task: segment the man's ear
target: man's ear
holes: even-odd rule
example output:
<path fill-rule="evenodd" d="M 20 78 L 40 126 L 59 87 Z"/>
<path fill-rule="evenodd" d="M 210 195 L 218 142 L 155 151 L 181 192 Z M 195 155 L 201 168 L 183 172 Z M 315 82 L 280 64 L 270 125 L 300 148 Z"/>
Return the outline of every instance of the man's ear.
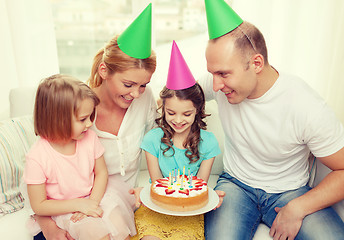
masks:
<path fill-rule="evenodd" d="M 104 79 L 107 77 L 108 70 L 104 62 L 101 62 L 98 67 L 98 73 L 101 78 Z"/>
<path fill-rule="evenodd" d="M 256 72 L 256 73 L 260 73 L 262 70 L 264 66 L 264 57 L 260 54 L 255 54 L 253 57 L 253 66 Z"/>

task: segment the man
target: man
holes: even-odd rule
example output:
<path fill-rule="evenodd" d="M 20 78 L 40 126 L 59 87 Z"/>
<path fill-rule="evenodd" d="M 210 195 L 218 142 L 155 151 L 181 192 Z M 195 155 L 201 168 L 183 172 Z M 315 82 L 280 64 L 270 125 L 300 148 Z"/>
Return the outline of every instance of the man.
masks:
<path fill-rule="evenodd" d="M 344 130 L 342 125 L 322 99 L 303 81 L 297 77 L 279 72 L 269 64 L 264 37 L 256 27 L 242 20 L 223 0 L 206 0 L 206 7 L 210 39 L 206 51 L 207 69 L 212 74 L 199 80 L 204 89 L 207 100 L 214 99 L 218 102 L 219 114 L 225 134 L 224 151 L 224 173 L 220 176 L 215 188 L 220 196 L 224 196 L 222 205 L 218 209 L 205 214 L 205 234 L 207 239 L 252 239 L 260 221 L 270 227 L 270 236 L 278 240 L 309 239 L 344 239 L 344 223 L 330 206 L 344 198 Z M 325 177 L 319 185 L 312 189 L 307 184 L 309 177 L 308 156 L 310 152 L 333 171 Z M 228 18 L 229 24 L 225 23 Z"/>

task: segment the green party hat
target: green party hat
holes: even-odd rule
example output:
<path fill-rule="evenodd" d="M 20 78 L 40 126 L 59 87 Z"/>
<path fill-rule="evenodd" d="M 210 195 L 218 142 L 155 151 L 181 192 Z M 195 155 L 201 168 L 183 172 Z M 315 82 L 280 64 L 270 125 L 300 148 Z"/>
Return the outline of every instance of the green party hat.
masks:
<path fill-rule="evenodd" d="M 214 39 L 219 37 L 233 30 L 239 26 L 243 21 L 237 13 L 223 0 L 205 0 L 205 6 L 207 18 L 208 28 L 209 39 Z"/>
<path fill-rule="evenodd" d="M 117 41 L 119 48 L 125 53 L 133 58 L 142 59 L 148 58 L 151 54 L 151 41 L 152 9 L 152 3 L 150 3 L 134 21 L 127 28 L 118 38 Z"/>

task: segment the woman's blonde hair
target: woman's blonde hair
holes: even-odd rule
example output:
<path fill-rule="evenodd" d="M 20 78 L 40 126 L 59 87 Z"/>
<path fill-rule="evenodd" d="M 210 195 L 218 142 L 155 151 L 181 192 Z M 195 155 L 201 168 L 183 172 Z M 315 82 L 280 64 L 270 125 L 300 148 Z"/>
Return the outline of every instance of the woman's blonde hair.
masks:
<path fill-rule="evenodd" d="M 92 67 L 91 74 L 87 82 L 92 89 L 101 85 L 103 80 L 98 73 L 98 68 L 101 63 L 104 62 L 106 66 L 109 70 L 111 74 L 117 72 L 123 72 L 130 69 L 143 69 L 152 73 L 154 73 L 156 68 L 156 56 L 153 50 L 151 56 L 145 59 L 138 59 L 131 57 L 123 52 L 118 46 L 117 41 L 118 36 L 116 36 L 107 43 L 104 48 L 100 49 L 94 58 Z"/>
<path fill-rule="evenodd" d="M 99 103 L 99 99 L 89 86 L 75 78 L 68 75 L 56 74 L 42 80 L 38 87 L 36 94 L 34 110 L 34 127 L 36 135 L 38 135 L 50 141 L 55 141 L 68 140 L 71 138 L 72 130 L 72 117 L 77 115 L 80 102 L 85 99 L 92 99 L 94 103 L 94 108 L 91 117 L 91 121 L 93 121 L 95 117 L 95 108 Z"/>

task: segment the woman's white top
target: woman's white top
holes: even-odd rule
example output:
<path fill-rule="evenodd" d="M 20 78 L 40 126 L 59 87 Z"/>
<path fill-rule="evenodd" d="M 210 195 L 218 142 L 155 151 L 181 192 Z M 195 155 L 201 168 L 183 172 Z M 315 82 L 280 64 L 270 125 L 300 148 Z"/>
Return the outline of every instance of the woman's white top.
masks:
<path fill-rule="evenodd" d="M 156 108 L 157 110 L 156 102 L 153 96 L 151 88 L 147 86 L 145 91 L 139 98 L 135 99 L 127 110 L 120 127 L 118 134 L 116 135 L 99 130 L 95 124 L 91 127 L 97 134 L 101 142 L 105 149 L 104 157 L 108 168 L 109 175 L 120 175 L 124 181 L 128 183 L 133 187 L 136 185 L 136 181 L 139 170 L 141 158 L 141 150 L 140 145 L 145 133 L 153 127 L 156 116 Z"/>

